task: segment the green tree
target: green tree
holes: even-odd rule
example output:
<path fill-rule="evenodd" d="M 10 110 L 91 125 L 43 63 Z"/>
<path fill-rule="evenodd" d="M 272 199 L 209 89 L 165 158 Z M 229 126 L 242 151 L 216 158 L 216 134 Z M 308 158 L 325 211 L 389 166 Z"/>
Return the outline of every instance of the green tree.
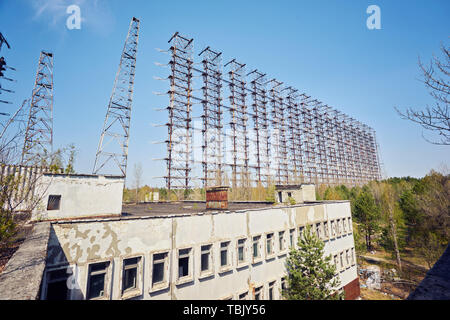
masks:
<path fill-rule="evenodd" d="M 367 251 L 372 249 L 372 238 L 375 233 L 379 230 L 380 218 L 380 209 L 376 204 L 373 196 L 367 187 L 364 187 L 363 189 L 356 198 L 354 202 L 354 208 L 353 212 L 355 217 L 361 225 L 359 229 L 364 233 Z"/>
<path fill-rule="evenodd" d="M 340 285 L 340 282 L 336 276 L 336 268 L 331 262 L 331 256 L 324 256 L 324 242 L 319 239 L 315 233 L 313 233 L 308 225 L 303 237 L 299 238 L 298 243 L 298 249 L 291 248 L 289 255 L 286 262 L 287 276 L 287 287 L 282 291 L 282 295 L 285 299 L 292 300 L 337 300 L 343 298 L 343 294 L 336 291 Z"/>

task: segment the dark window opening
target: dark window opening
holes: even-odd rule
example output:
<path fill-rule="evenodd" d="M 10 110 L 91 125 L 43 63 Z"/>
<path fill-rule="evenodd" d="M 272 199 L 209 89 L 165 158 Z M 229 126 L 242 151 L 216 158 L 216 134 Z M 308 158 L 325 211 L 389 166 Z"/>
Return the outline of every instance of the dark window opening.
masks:
<path fill-rule="evenodd" d="M 109 262 L 105 262 L 101 263 L 97 263 L 89 266 L 89 273 L 87 298 L 89 299 L 100 298 L 105 296 L 106 277 L 107 269 L 109 265 Z"/>
<path fill-rule="evenodd" d="M 137 279 L 138 265 L 140 258 L 129 258 L 131 259 L 126 259 L 124 260 L 123 279 L 123 287 L 122 292 L 124 292 L 128 290 L 136 289 L 137 287 Z"/>
<path fill-rule="evenodd" d="M 48 202 L 47 210 L 59 210 L 60 208 L 61 195 L 49 195 Z"/>
<path fill-rule="evenodd" d="M 190 249 L 184 249 L 179 251 L 179 278 L 184 277 L 189 275 L 189 253 Z"/>
<path fill-rule="evenodd" d="M 282 192 L 278 192 L 279 202 L 282 203 L 283 202 L 282 199 Z"/>
<path fill-rule="evenodd" d="M 67 281 L 70 275 L 67 271 L 67 269 L 61 269 L 59 270 L 51 271 L 47 273 L 47 285 L 46 300 L 67 300 L 69 297 L 69 292 L 67 284 Z"/>
<path fill-rule="evenodd" d="M 201 257 L 201 271 L 208 271 L 210 268 L 209 259 L 210 261 L 210 251 L 211 245 L 206 245 L 208 246 L 202 246 L 201 249 L 202 250 Z"/>

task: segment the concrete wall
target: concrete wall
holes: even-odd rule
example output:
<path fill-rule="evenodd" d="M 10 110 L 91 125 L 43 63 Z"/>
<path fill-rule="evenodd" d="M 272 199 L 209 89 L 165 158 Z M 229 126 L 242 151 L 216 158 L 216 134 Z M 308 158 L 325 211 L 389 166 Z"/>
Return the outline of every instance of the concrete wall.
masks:
<path fill-rule="evenodd" d="M 0 275 L 0 300 L 34 300 L 39 299 L 39 293 L 44 272 L 50 231 L 50 223 L 44 222 L 35 224 L 31 233 L 24 242 L 9 260 L 4 270 Z"/>
<path fill-rule="evenodd" d="M 40 177 L 36 188 L 38 193 L 43 195 L 40 202 L 33 211 L 33 219 L 37 220 L 77 218 L 79 217 L 121 215 L 122 206 L 123 188 L 124 182 L 124 178 L 92 175 L 45 174 Z M 59 210 L 47 210 L 50 195 L 61 195 L 60 206 Z"/>
<path fill-rule="evenodd" d="M 211 212 L 192 215 L 177 215 L 156 217 L 118 218 L 78 221 L 59 221 L 52 224 L 47 261 L 47 271 L 57 268 L 69 266 L 77 273 L 76 281 L 77 285 L 71 292 L 71 299 L 85 299 L 89 264 L 94 262 L 109 261 L 107 299 L 133 298 L 138 299 L 217 299 L 230 298 L 237 299 L 240 293 L 248 292 L 248 297 L 252 299 L 254 287 L 263 286 L 263 299 L 268 299 L 269 283 L 274 282 L 274 299 L 280 299 L 281 278 L 285 276 L 285 262 L 288 250 L 279 251 L 278 231 L 284 231 L 285 248 L 289 247 L 289 233 L 291 229 L 295 230 L 295 239 L 300 227 L 307 224 L 328 222 L 328 229 L 330 219 L 350 217 L 350 202 L 330 202 L 303 206 L 303 205 L 231 212 Z M 122 262 L 124 258 L 141 256 L 139 290 L 125 296 L 121 295 Z M 153 253 L 168 252 L 167 282 L 152 289 L 152 263 Z M 354 248 L 353 235 L 350 229 L 338 236 L 324 239 L 326 254 L 336 254 Z M 192 276 L 182 280 L 178 279 L 178 252 L 179 248 L 191 248 L 191 266 L 193 270 Z M 213 250 L 213 269 L 211 274 L 203 276 L 200 272 L 201 245 L 212 244 Z M 342 287 L 357 278 L 355 257 L 354 262 L 343 267 L 339 272 Z M 231 266 L 225 270 L 220 270 L 220 244 L 225 241 L 230 241 L 230 250 Z M 246 259 L 243 264 L 237 265 L 237 241 L 242 238 L 246 239 Z M 258 260 L 252 260 L 252 240 L 253 236 L 261 236 L 260 248 L 263 256 Z M 264 249 L 266 235 L 274 232 L 274 255 L 267 256 Z M 41 293 L 45 299 L 45 284 Z"/>
<path fill-rule="evenodd" d="M 297 204 L 316 201 L 315 185 L 311 184 L 304 184 L 299 187 L 294 188 L 289 188 L 285 187 L 275 190 L 275 198 L 277 203 L 289 203 L 289 194 L 294 199 Z M 280 199 L 280 192 L 281 194 L 281 202 Z"/>

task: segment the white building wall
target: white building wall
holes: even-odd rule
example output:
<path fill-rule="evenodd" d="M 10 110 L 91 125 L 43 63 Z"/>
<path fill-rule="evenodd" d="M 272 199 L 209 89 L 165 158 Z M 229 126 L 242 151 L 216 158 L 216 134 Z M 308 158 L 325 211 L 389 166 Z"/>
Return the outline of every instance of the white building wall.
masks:
<path fill-rule="evenodd" d="M 121 215 L 124 179 L 119 177 L 114 177 L 91 175 L 43 174 L 36 183 L 36 193 L 42 195 L 40 202 L 33 211 L 33 219 L 36 220 L 78 218 L 81 217 L 112 215 Z M 61 197 L 59 210 L 46 210 L 50 195 L 56 195 Z"/>
<path fill-rule="evenodd" d="M 86 294 L 88 271 L 88 265 L 93 262 L 110 260 L 111 264 L 108 272 L 109 278 L 107 299 L 121 299 L 121 266 L 123 257 L 141 256 L 142 266 L 138 292 L 125 298 L 148 299 L 208 299 L 237 298 L 240 293 L 248 291 L 249 297 L 253 297 L 253 288 L 263 285 L 263 298 L 268 300 L 268 283 L 275 281 L 274 294 L 275 300 L 280 298 L 279 292 L 282 278 L 285 274 L 285 262 L 288 251 L 280 252 L 278 246 L 278 231 L 285 231 L 285 246 L 289 246 L 289 229 L 295 228 L 297 237 L 299 227 L 311 223 L 321 222 L 350 216 L 350 207 L 348 202 L 332 202 L 309 205 L 300 205 L 288 207 L 277 207 L 236 212 L 204 213 L 193 215 L 179 215 L 122 219 L 117 218 L 53 223 L 47 262 L 47 270 L 66 265 L 76 265 L 79 272 L 78 281 L 79 290 L 72 290 L 72 299 L 83 299 Z M 152 269 L 152 254 L 161 251 L 169 252 L 168 283 L 160 290 L 155 291 L 151 289 Z M 188 248 L 193 251 L 192 260 L 193 274 L 192 279 L 184 283 L 178 284 L 178 248 Z M 353 234 L 348 233 L 325 241 L 325 254 L 335 254 L 354 247 Z M 213 244 L 213 274 L 205 278 L 200 278 L 200 259 L 201 245 Z M 226 272 L 219 272 L 220 253 L 220 243 L 224 241 L 230 241 L 231 269 Z M 237 239 L 247 238 L 246 247 L 247 265 L 237 268 Z M 356 264 L 343 268 L 339 274 L 342 286 L 357 278 Z M 262 260 L 252 264 L 252 236 L 261 235 Z M 265 235 L 274 232 L 274 242 L 275 254 L 268 258 L 265 254 Z M 45 287 L 42 292 L 45 299 Z"/>

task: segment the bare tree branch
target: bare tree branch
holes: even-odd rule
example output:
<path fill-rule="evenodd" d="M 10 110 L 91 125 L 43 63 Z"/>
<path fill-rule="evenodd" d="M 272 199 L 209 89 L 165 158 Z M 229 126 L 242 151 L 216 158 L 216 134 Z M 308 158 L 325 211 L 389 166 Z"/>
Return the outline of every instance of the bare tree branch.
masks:
<path fill-rule="evenodd" d="M 431 107 L 427 105 L 424 110 L 416 110 L 412 108 L 408 108 L 404 111 L 400 111 L 396 106 L 394 108 L 401 118 L 418 124 L 428 131 L 433 132 L 438 135 L 433 139 L 426 138 L 422 131 L 422 136 L 428 143 L 439 145 L 450 145 L 450 122 L 449 103 L 450 83 L 448 79 L 450 72 L 450 50 L 441 43 L 441 50 L 444 57 L 443 61 L 434 56 L 429 66 L 425 66 L 419 57 L 418 64 L 422 72 L 423 79 L 422 81 L 428 89 L 435 102 L 434 106 Z"/>

